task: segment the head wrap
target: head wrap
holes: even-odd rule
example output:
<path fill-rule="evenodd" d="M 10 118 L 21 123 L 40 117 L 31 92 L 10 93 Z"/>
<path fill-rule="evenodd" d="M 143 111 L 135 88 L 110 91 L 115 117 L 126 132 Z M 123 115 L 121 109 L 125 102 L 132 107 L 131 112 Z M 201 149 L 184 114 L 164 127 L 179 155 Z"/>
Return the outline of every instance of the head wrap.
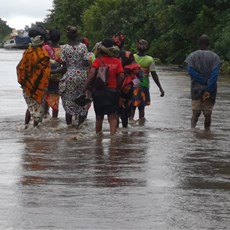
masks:
<path fill-rule="evenodd" d="M 57 29 L 54 29 L 50 30 L 49 34 L 49 38 L 51 42 L 55 43 L 59 42 L 60 38 L 61 38 L 61 34 L 59 30 Z"/>
<path fill-rule="evenodd" d="M 70 40 L 68 41 L 76 41 L 77 37 L 77 28 L 74 26 L 70 26 L 72 25 L 68 26 L 67 26 L 66 30 L 68 39 Z"/>
<path fill-rule="evenodd" d="M 42 36 L 41 35 L 37 35 L 39 36 L 31 37 L 32 46 L 34 47 L 41 46 L 44 42 L 44 40 Z"/>
<path fill-rule="evenodd" d="M 49 36 L 48 32 L 42 25 L 38 24 L 33 24 L 29 30 L 28 34 L 30 38 L 35 37 L 39 35 L 43 37 L 44 40 L 48 40 Z"/>
<path fill-rule="evenodd" d="M 108 38 L 105 39 L 101 42 L 96 43 L 96 44 L 93 49 L 93 51 L 95 55 L 96 56 L 97 56 L 101 53 L 104 53 L 111 57 L 117 57 L 119 56 L 119 52 L 120 50 L 118 46 L 114 46 L 113 44 L 113 40 Z"/>
<path fill-rule="evenodd" d="M 68 27 L 67 25 L 66 31 L 67 29 L 67 33 L 77 33 L 77 28 L 74 26 L 69 25 Z"/>
<path fill-rule="evenodd" d="M 81 43 L 85 44 L 88 48 L 89 46 L 89 41 L 88 37 L 81 37 L 80 39 Z"/>
<path fill-rule="evenodd" d="M 143 39 L 139 39 L 137 42 L 137 46 L 138 50 L 140 50 L 144 51 L 148 50 L 148 42 L 147 41 Z"/>
<path fill-rule="evenodd" d="M 122 47 L 124 45 L 124 41 L 125 37 L 122 33 L 121 35 L 121 32 L 116 33 L 118 34 L 113 35 L 113 37 L 112 37 L 115 44 L 116 45 L 119 47 Z"/>

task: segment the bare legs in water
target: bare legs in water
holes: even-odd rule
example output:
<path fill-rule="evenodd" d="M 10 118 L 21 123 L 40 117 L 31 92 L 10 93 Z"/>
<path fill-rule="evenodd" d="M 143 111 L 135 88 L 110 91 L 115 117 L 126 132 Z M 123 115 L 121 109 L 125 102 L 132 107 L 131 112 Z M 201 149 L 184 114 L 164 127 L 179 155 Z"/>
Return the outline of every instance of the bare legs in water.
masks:
<path fill-rule="evenodd" d="M 66 124 L 69 125 L 73 124 L 72 123 L 72 118 L 73 116 L 67 113 L 65 115 Z M 85 120 L 86 116 L 83 116 L 79 115 L 78 119 L 78 123 L 77 127 L 79 127 Z"/>
<path fill-rule="evenodd" d="M 27 108 L 25 115 L 25 129 L 29 128 L 28 127 L 28 125 L 31 119 L 31 115 L 28 109 Z M 36 121 L 34 121 L 33 126 L 36 127 L 38 126 L 38 122 Z"/>
<path fill-rule="evenodd" d="M 118 120 L 117 116 L 119 116 L 115 113 L 108 115 L 108 119 L 110 127 L 110 134 L 113 135 L 116 133 L 117 128 Z M 103 119 L 104 121 L 104 115 L 96 115 L 96 134 L 101 133 L 102 129 Z"/>
<path fill-rule="evenodd" d="M 145 107 L 138 107 L 139 115 L 139 122 L 143 122 L 145 118 Z M 132 121 L 134 120 L 135 112 L 136 111 L 136 107 L 132 107 L 131 110 L 130 116 L 129 120 Z"/>
<path fill-rule="evenodd" d="M 197 124 L 199 118 L 201 114 L 201 111 L 199 110 L 193 110 L 193 112 L 191 120 L 191 128 L 195 128 Z M 207 130 L 209 130 L 211 125 L 211 111 L 203 111 L 203 112 L 205 119 L 204 124 L 204 128 Z"/>

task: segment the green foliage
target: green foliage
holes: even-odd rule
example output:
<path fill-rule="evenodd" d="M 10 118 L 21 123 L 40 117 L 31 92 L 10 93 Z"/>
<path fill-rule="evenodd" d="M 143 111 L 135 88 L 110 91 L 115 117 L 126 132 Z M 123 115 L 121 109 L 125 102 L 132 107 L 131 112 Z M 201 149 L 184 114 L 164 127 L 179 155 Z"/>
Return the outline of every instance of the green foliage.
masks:
<path fill-rule="evenodd" d="M 148 52 L 150 55 L 156 57 L 164 63 L 171 63 L 182 64 L 187 54 L 196 49 L 197 49 L 197 40 L 200 35 L 205 33 L 209 35 L 212 41 L 211 48 L 217 52 L 223 60 L 230 61 L 230 25 L 230 1 L 226 0 L 150 0 L 143 1 L 137 0 L 80 0 L 76 1 L 68 0 L 53 0 L 53 8 L 46 20 L 47 26 L 52 27 L 58 27 L 64 34 L 66 26 L 70 24 L 77 25 L 81 34 L 89 37 L 91 46 L 105 37 L 111 36 L 119 31 L 126 35 L 126 49 L 136 52 L 135 42 L 138 38 L 145 38 L 149 43 L 150 48 Z M 66 41 L 64 35 L 62 41 Z"/>
<path fill-rule="evenodd" d="M 223 61 L 221 67 L 221 73 L 224 74 L 230 74 L 230 65 L 229 61 Z"/>
<path fill-rule="evenodd" d="M 6 23 L 6 21 L 3 21 L 0 17 L 0 43 L 3 43 L 10 34 L 12 30 Z"/>
<path fill-rule="evenodd" d="M 230 61 L 230 29 L 229 31 L 230 27 L 228 26 L 222 30 L 222 34 L 220 34 L 220 35 L 217 39 L 215 43 L 215 48 L 218 52 L 219 55 L 225 60 Z"/>
<path fill-rule="evenodd" d="M 120 0 L 110 0 L 112 1 L 104 0 L 97 0 L 88 8 L 84 13 L 82 17 L 83 19 L 83 23 L 85 34 L 89 37 L 93 44 L 97 42 L 102 40 L 104 37 L 111 36 L 113 32 L 113 31 L 109 29 L 114 26 L 115 22 L 113 19 L 116 18 L 115 16 L 117 12 L 117 4 Z"/>
<path fill-rule="evenodd" d="M 53 0 L 53 10 L 50 11 L 50 15 L 45 19 L 46 25 L 48 29 L 53 28 L 58 28 L 61 32 L 62 33 L 61 40 L 63 43 L 67 41 L 66 34 L 66 27 L 69 25 L 73 25 L 77 27 L 80 34 L 81 32 L 82 34 L 82 18 L 83 12 L 95 1 L 93 0 L 80 0 L 76 1 L 70 0 Z"/>

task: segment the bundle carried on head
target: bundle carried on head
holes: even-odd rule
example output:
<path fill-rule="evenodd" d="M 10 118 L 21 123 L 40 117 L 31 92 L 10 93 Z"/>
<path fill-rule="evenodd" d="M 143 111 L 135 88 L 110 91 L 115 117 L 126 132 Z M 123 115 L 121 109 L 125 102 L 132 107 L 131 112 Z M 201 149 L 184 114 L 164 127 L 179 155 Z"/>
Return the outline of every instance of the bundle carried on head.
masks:
<path fill-rule="evenodd" d="M 119 56 L 119 52 L 120 50 L 118 46 L 114 46 L 113 40 L 109 38 L 105 38 L 104 40 L 103 38 L 103 41 L 96 43 L 96 44 L 93 49 L 95 56 L 98 56 L 98 54 L 103 53 L 107 54 L 109 56 L 113 57 L 117 57 Z"/>
<path fill-rule="evenodd" d="M 124 44 L 125 36 L 120 32 L 117 33 L 112 37 L 115 44 L 117 46 L 120 48 L 122 48 Z"/>
<path fill-rule="evenodd" d="M 66 30 L 67 36 L 69 40 L 69 41 L 73 42 L 77 42 L 75 41 L 78 40 L 78 31 L 76 26 L 68 25 L 70 26 L 67 26 Z"/>
<path fill-rule="evenodd" d="M 33 24 L 29 30 L 29 33 L 28 34 L 30 38 L 35 37 L 39 35 L 43 37 L 44 40 L 48 40 L 48 36 L 49 38 L 47 30 L 41 25 L 39 24 Z"/>
<path fill-rule="evenodd" d="M 137 41 L 137 46 L 138 50 L 143 51 L 147 51 L 149 47 L 148 42 L 144 39 L 140 39 L 138 40 Z"/>
<path fill-rule="evenodd" d="M 34 37 L 31 37 L 31 43 L 33 47 L 35 47 L 42 46 L 44 42 L 44 40 L 42 36 L 40 35 L 38 35 Z"/>

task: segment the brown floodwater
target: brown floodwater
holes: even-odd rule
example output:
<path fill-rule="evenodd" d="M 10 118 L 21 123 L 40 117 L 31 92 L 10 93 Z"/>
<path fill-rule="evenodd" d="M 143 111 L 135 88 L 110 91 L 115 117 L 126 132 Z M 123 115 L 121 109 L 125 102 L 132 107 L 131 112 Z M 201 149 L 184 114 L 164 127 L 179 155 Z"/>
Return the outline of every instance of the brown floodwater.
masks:
<path fill-rule="evenodd" d="M 17 51 L 0 49 L 0 198 L 0 229 L 139 229 L 155 229 L 159 230 L 168 229 L 229 229 L 230 223 L 230 118 L 230 78 L 220 76 L 218 84 L 218 91 L 217 102 L 214 108 L 211 131 L 204 131 L 203 126 L 204 120 L 201 116 L 196 130 L 190 130 L 191 109 L 190 104 L 190 80 L 184 71 L 174 66 L 157 66 L 157 71 L 166 94 L 163 99 L 151 78 L 151 105 L 146 108 L 146 122 L 142 124 L 136 123 L 132 124 L 126 129 L 119 128 L 118 132 L 112 139 L 109 134 L 108 123 L 105 119 L 102 137 L 94 134 L 94 110 L 90 107 L 88 119 L 79 129 L 65 127 L 64 113 L 61 105 L 59 119 L 53 120 L 49 118 L 45 120 L 37 130 L 31 126 L 25 131 L 23 125 L 26 106 L 16 78 L 16 65 L 21 57 L 22 51 Z"/>

